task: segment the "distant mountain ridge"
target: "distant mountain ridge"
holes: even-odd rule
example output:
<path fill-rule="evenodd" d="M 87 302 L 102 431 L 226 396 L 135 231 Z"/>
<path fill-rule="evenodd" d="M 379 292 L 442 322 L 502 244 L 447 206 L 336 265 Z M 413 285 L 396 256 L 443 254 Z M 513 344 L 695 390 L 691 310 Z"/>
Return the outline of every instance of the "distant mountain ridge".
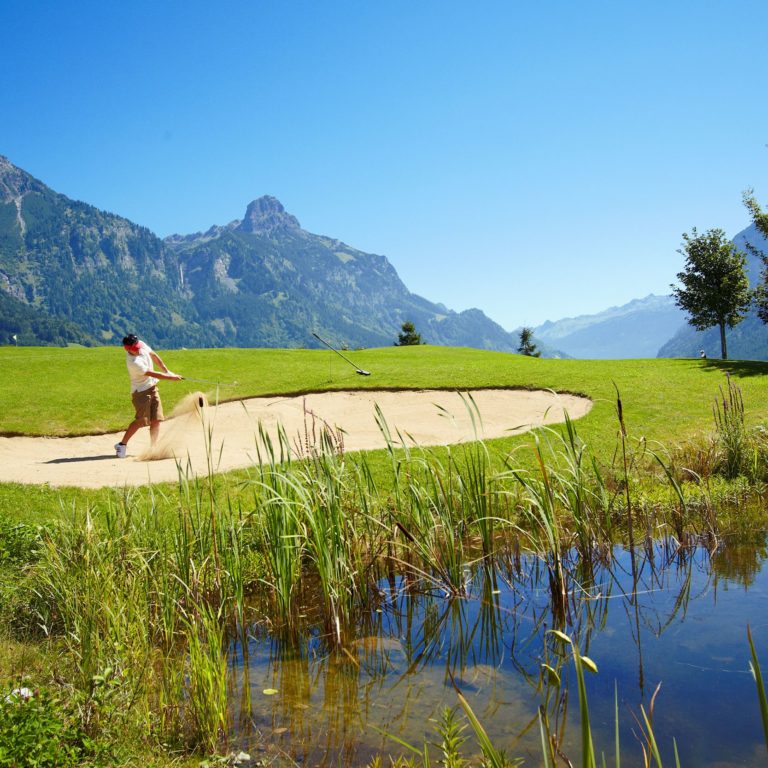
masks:
<path fill-rule="evenodd" d="M 652 294 L 642 299 L 636 299 L 624 305 L 610 308 L 600 313 L 546 322 L 534 329 L 534 338 L 544 344 L 553 346 L 572 357 L 586 359 L 606 359 L 669 357 L 695 358 L 704 350 L 708 357 L 718 358 L 721 352 L 718 328 L 712 328 L 702 332 L 689 325 L 688 315 L 677 307 L 672 296 L 658 296 Z M 751 311 L 743 321 L 727 332 L 729 357 L 742 359 L 768 360 L 768 327 L 760 321 L 755 312 Z M 752 224 L 737 234 L 732 240 L 747 256 L 746 268 L 751 287 L 755 287 L 761 277 L 762 261 L 746 244 L 768 254 L 768 243 Z"/>
<path fill-rule="evenodd" d="M 336 239 L 308 233 L 275 197 L 265 196 L 250 202 L 242 219 L 190 235 L 176 235 L 163 239 L 122 217 L 60 195 L 0 155 L 0 344 L 16 333 L 19 343 L 114 343 L 127 331 L 136 331 L 161 346 L 315 347 L 313 332 L 350 347 L 392 345 L 404 321 L 412 321 L 427 343 L 515 352 L 518 339 L 477 309 L 456 312 L 408 291 L 385 256 L 361 252 Z"/>
<path fill-rule="evenodd" d="M 652 294 L 642 299 L 635 299 L 624 305 L 610 308 L 600 313 L 563 319 L 555 322 L 548 321 L 534 329 L 535 338 L 564 352 L 573 358 L 598 359 L 646 358 L 655 357 L 661 345 L 682 326 L 686 323 L 686 316 L 675 304 L 672 296 L 658 296 Z"/>

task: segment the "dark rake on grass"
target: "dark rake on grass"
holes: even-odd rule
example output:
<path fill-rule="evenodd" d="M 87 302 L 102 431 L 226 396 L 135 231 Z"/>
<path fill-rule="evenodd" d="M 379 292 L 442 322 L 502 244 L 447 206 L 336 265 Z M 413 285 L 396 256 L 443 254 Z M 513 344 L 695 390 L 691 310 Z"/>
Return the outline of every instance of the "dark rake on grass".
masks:
<path fill-rule="evenodd" d="M 341 357 L 347 362 L 355 368 L 357 374 L 367 376 L 372 375 L 368 371 L 358 368 L 354 362 L 353 362 L 339 351 L 336 349 L 328 342 L 323 339 L 317 334 L 313 332 L 312 335 L 322 343 Z"/>

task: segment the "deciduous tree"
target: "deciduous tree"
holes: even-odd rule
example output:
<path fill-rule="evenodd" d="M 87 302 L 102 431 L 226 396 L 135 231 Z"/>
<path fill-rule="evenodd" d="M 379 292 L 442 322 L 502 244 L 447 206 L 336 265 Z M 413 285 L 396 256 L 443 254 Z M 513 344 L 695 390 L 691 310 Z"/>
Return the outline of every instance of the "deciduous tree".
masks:
<path fill-rule="evenodd" d="M 763 323 L 768 323 L 768 254 L 748 242 L 747 246 L 750 251 L 761 259 L 762 265 L 759 282 L 754 291 L 754 302 L 757 315 Z M 744 193 L 743 199 L 757 230 L 768 240 L 768 213 L 764 212 L 754 196 L 752 189 Z"/>
<path fill-rule="evenodd" d="M 752 300 L 749 284 L 745 269 L 746 255 L 727 239 L 723 229 L 712 229 L 700 235 L 694 227 L 691 234 L 683 234 L 684 245 L 678 252 L 686 257 L 685 269 L 676 275 L 683 287 L 671 285 L 676 304 L 690 315 L 688 322 L 698 330 L 704 330 L 713 326 L 718 326 L 720 333 L 722 359 L 727 359 L 726 327 L 733 327 L 743 320 Z"/>

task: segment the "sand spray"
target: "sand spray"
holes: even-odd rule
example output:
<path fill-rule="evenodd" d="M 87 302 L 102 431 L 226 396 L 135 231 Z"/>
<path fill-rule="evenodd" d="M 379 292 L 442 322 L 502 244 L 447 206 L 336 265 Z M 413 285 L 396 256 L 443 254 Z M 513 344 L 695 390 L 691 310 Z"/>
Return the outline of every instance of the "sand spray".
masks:
<path fill-rule="evenodd" d="M 187 456 L 188 448 L 191 442 L 204 439 L 205 431 L 212 422 L 214 413 L 205 394 L 201 390 L 187 394 L 173 409 L 170 419 L 163 422 L 160 429 L 160 435 L 157 443 L 138 456 L 138 461 L 148 461 L 172 458 L 183 459 Z"/>

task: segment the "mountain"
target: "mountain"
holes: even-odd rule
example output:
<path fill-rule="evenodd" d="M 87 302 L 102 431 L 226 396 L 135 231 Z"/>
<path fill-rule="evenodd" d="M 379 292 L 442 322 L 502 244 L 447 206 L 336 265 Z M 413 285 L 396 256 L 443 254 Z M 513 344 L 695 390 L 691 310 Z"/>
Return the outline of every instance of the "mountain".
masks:
<path fill-rule="evenodd" d="M 0 332 L 4 344 L 15 333 L 20 344 L 113 343 L 127 332 L 137 332 L 159 346 L 318 347 L 313 331 L 335 344 L 353 347 L 392 345 L 404 321 L 412 321 L 426 343 L 515 352 L 518 340 L 478 309 L 456 312 L 408 291 L 385 256 L 361 252 L 336 239 L 310 233 L 274 197 L 264 196 L 248 204 L 243 219 L 210 227 L 206 232 L 162 238 L 129 220 L 59 194 L 0 155 Z"/>
<path fill-rule="evenodd" d="M 20 316 L 16 333 L 20 344 L 76 342 L 81 343 L 110 343 L 130 329 L 139 328 L 166 347 L 198 338 L 202 344 L 215 343 L 217 337 L 201 323 L 182 286 L 176 256 L 154 233 L 127 220 L 59 194 L 0 156 L 0 288 L 3 294 L 1 325 L 7 335 L 16 315 Z M 35 321 L 46 321 L 58 330 L 50 339 L 36 330 Z"/>
<path fill-rule="evenodd" d="M 726 332 L 729 358 L 738 359 L 768 360 L 768 326 L 762 323 L 753 309 L 743 321 L 732 328 L 726 328 Z M 699 332 L 691 326 L 687 322 L 659 348 L 657 357 L 680 357 L 687 358 L 698 357 L 702 349 L 710 358 L 719 358 L 721 354 L 719 329 L 715 327 Z M 732 240 L 747 256 L 747 271 L 751 288 L 755 287 L 759 281 L 762 268 L 762 260 L 747 245 L 768 254 L 768 242 L 759 232 L 753 224 L 737 234 Z"/>
<path fill-rule="evenodd" d="M 361 252 L 336 239 L 308 233 L 276 198 L 265 196 L 250 203 L 243 219 L 193 235 L 168 237 L 165 242 L 178 256 L 183 282 L 198 310 L 216 326 L 225 345 L 251 346 L 256 339 L 261 346 L 313 346 L 312 332 L 352 346 L 391 346 L 404 321 L 412 321 L 426 343 L 514 351 L 517 339 L 475 308 L 457 313 L 409 292 L 385 256 Z"/>
<path fill-rule="evenodd" d="M 546 344 L 556 348 L 575 358 L 596 359 L 646 358 L 655 357 L 659 348 L 677 329 L 685 324 L 685 313 L 676 307 L 671 296 L 657 296 L 652 294 L 642 299 L 636 299 L 622 306 L 610 308 L 600 313 L 563 319 L 555 322 L 548 321 L 534 329 L 534 337 Z"/>

